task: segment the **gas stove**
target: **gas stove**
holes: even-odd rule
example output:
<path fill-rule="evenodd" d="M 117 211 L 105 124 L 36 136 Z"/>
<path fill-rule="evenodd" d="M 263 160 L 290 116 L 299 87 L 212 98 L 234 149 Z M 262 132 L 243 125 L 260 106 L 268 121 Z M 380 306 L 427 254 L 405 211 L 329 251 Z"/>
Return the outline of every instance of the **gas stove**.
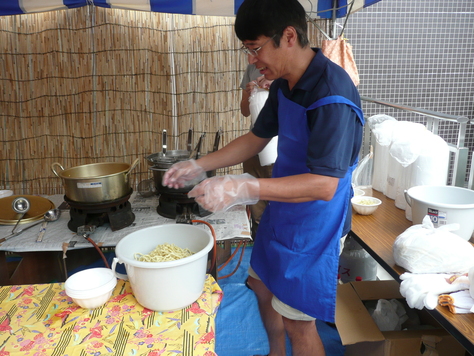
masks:
<path fill-rule="evenodd" d="M 85 225 L 100 226 L 108 224 L 113 232 L 131 225 L 135 221 L 135 216 L 131 209 L 131 205 L 129 201 L 132 191 L 130 193 L 118 199 L 100 203 L 87 203 L 74 201 L 64 196 L 64 200 L 70 206 L 70 220 L 68 223 L 68 228 L 72 231 L 77 233 L 78 228 Z"/>

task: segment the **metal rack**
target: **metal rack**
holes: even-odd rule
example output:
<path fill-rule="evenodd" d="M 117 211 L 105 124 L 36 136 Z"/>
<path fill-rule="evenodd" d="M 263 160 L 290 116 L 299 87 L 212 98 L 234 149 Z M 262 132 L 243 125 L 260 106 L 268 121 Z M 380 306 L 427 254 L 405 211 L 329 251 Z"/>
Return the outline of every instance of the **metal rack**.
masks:
<path fill-rule="evenodd" d="M 474 121 L 465 116 L 456 116 L 423 109 L 414 107 L 401 105 L 393 103 L 370 98 L 369 97 L 361 96 L 361 100 L 368 102 L 393 108 L 406 111 L 424 116 L 427 118 L 427 129 L 428 129 L 435 134 L 438 134 L 438 128 L 441 121 L 445 121 L 457 123 L 459 127 L 456 144 L 448 144 L 450 150 L 454 155 L 454 164 L 452 180 L 452 185 L 461 187 L 465 187 L 466 183 L 465 177 L 467 173 L 469 149 L 465 145 L 465 139 L 468 124 L 474 124 Z M 469 174 L 468 188 L 474 189 L 474 154 L 471 163 L 471 168 Z"/>

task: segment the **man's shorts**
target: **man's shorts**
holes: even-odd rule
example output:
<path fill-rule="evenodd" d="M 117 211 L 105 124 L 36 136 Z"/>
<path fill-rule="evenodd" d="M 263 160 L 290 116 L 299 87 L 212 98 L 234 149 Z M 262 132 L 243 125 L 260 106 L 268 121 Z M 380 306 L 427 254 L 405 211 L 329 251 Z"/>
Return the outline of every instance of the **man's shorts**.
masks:
<path fill-rule="evenodd" d="M 274 309 L 276 311 L 284 317 L 291 320 L 312 321 L 316 320 L 315 318 L 308 315 L 280 301 L 274 294 L 271 302 Z M 250 276 L 260 281 L 260 279 L 251 266 L 249 266 L 248 273 Z"/>
<path fill-rule="evenodd" d="M 311 321 L 316 320 L 316 318 L 310 316 L 280 301 L 274 294 L 271 302 L 274 309 L 276 311 L 280 314 L 288 319 L 292 320 Z M 248 275 L 258 280 L 261 280 L 250 265 L 248 271 Z M 340 242 L 341 246 L 340 252 L 341 254 L 343 246 L 347 235 L 346 235 L 341 238 Z"/>

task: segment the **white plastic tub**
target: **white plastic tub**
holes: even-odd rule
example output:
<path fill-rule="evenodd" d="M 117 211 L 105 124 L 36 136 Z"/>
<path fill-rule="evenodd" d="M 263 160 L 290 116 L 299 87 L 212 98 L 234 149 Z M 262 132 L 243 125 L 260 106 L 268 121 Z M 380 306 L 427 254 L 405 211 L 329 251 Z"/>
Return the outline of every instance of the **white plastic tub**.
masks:
<path fill-rule="evenodd" d="M 68 296 L 72 298 L 75 303 L 84 308 L 93 309 L 100 307 L 107 302 L 110 298 L 117 283 L 116 275 L 109 268 L 91 268 L 75 273 L 68 278 L 65 283 L 65 291 Z"/>
<path fill-rule="evenodd" d="M 460 225 L 460 230 L 451 231 L 466 240 L 470 239 L 474 231 L 474 190 L 453 186 L 444 186 L 422 185 L 408 189 L 405 195 L 407 202 L 412 207 L 412 212 L 413 224 L 421 224 L 424 217 L 428 214 L 435 227 L 440 227 L 444 225 L 456 223 Z"/>
<path fill-rule="evenodd" d="M 141 305 L 149 309 L 157 311 L 165 311 L 182 309 L 197 300 L 202 293 L 206 276 L 208 254 L 214 244 L 212 235 L 207 231 L 195 226 L 183 224 L 170 224 L 145 228 L 125 236 L 117 245 L 115 250 L 116 256 L 112 265 L 112 270 L 115 271 L 117 263 L 124 263 L 127 272 L 126 276 L 115 272 L 118 278 L 129 279 L 134 296 Z M 179 260 L 163 262 L 143 262 L 135 260 L 134 253 L 148 254 L 159 245 L 165 243 L 170 243 L 182 248 L 189 248 L 194 254 Z"/>

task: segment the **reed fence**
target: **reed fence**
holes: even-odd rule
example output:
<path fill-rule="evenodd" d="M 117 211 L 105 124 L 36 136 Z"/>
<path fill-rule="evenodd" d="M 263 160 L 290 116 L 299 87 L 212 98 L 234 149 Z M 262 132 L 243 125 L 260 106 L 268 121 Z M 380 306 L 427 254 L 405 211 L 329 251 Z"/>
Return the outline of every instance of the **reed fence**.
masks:
<path fill-rule="evenodd" d="M 131 162 L 140 157 L 140 162 L 131 175 L 133 188 L 140 181 L 151 177 L 145 157 L 161 150 L 161 134 L 164 129 L 168 132 L 168 149 L 185 149 L 188 130 L 193 128 L 195 145 L 199 136 L 204 133 L 202 152 L 211 150 L 216 130 L 222 129 L 221 147 L 248 130 L 250 121 L 240 114 L 241 80 L 248 59 L 238 51 L 240 44 L 234 33 L 232 17 L 195 16 L 100 8 L 92 5 L 80 8 L 33 14 L 0 17 L 0 189 L 12 189 L 15 194 L 63 194 L 62 181 L 52 173 L 51 164 L 58 161 L 64 168 L 99 162 Z M 311 44 L 318 46 L 323 38 L 315 26 L 309 23 Z M 241 165 L 220 170 L 219 174 L 241 172 Z M 318 24 L 324 28 L 327 24 L 321 19 Z"/>

